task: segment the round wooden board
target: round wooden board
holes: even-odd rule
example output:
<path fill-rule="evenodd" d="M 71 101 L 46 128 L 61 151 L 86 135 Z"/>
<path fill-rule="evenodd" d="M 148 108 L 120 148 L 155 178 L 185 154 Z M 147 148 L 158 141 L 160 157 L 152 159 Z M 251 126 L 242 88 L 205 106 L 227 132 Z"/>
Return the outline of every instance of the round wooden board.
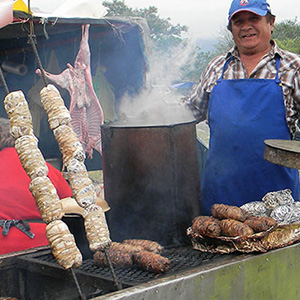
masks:
<path fill-rule="evenodd" d="M 263 141 L 265 144 L 264 159 L 272 163 L 283 166 L 295 169 L 300 169 L 300 142 L 293 140 L 282 140 L 271 139 Z"/>

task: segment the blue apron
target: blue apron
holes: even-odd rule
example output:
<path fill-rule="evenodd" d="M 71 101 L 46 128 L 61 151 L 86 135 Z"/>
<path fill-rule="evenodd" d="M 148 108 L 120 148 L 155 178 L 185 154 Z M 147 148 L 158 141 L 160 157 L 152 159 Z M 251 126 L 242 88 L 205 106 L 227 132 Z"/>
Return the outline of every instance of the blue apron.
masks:
<path fill-rule="evenodd" d="M 294 199 L 299 201 L 299 179 L 298 170 L 275 165 L 263 159 L 264 147 L 264 139 L 290 139 L 290 133 L 286 121 L 286 112 L 283 97 L 283 93 L 278 74 L 280 58 L 276 56 L 276 67 L 277 73 L 275 79 L 248 79 L 226 80 L 222 78 L 231 58 L 224 64 L 223 71 L 211 93 L 209 105 L 209 113 L 208 117 L 210 129 L 210 140 L 206 163 L 201 182 L 201 201 L 203 214 L 211 215 L 211 206 L 215 203 L 220 203 L 239 206 L 252 201 L 260 201 L 267 192 L 280 190 L 288 188 L 292 190 Z"/>

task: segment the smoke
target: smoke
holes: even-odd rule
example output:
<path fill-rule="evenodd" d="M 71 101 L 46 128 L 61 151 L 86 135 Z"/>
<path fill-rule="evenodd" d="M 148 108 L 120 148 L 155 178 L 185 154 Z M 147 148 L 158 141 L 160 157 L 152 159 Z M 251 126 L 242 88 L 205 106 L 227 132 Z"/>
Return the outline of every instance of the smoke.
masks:
<path fill-rule="evenodd" d="M 120 103 L 118 111 L 118 124 L 126 126 L 151 126 L 168 125 L 194 121 L 194 117 L 192 113 L 183 102 L 183 95 L 175 89 L 172 89 L 172 83 L 180 81 L 182 74 L 182 68 L 193 61 L 194 46 L 190 44 L 181 47 L 173 49 L 172 53 L 155 53 L 149 58 L 150 70 L 148 76 L 148 87 L 143 89 L 140 94 L 134 97 L 125 95 Z"/>
<path fill-rule="evenodd" d="M 169 125 L 176 123 L 190 122 L 194 120 L 193 114 L 191 112 L 184 104 L 181 100 L 181 96 L 170 91 L 168 93 L 157 88 L 153 88 L 150 90 L 143 90 L 141 94 L 133 99 L 127 96 L 123 98 L 119 111 L 119 118 L 118 125 L 135 126 Z"/>

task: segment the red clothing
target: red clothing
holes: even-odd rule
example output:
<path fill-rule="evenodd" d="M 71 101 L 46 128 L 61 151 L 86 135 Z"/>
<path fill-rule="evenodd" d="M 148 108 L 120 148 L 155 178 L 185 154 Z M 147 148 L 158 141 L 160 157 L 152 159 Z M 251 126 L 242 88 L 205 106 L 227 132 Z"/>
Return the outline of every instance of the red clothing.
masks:
<path fill-rule="evenodd" d="M 23 168 L 19 160 L 18 154 L 14 148 L 11 147 L 0 150 L 0 220 L 8 220 L 15 219 L 19 220 L 34 219 L 41 219 L 41 217 L 34 199 L 29 189 L 30 179 Z M 48 243 L 45 233 L 46 224 L 30 223 L 31 230 L 36 236 L 32 239 L 30 238 L 18 229 L 14 227 L 11 228 L 7 236 L 3 236 L 1 226 L 0 229 L 0 254 L 22 250 L 40 246 L 47 245 Z M 48 175 L 56 189 L 59 197 L 63 198 L 72 196 L 72 190 L 62 175 L 60 171 L 56 169 L 47 163 L 48 168 L 49 170 Z"/>

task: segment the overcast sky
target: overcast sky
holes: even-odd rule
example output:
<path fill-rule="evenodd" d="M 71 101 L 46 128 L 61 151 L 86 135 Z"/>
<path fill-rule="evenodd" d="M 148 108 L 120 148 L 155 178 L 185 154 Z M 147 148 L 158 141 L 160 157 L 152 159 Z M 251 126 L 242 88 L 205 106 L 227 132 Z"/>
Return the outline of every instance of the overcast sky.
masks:
<path fill-rule="evenodd" d="M 188 25 L 191 36 L 196 36 L 202 38 L 213 38 L 218 35 L 218 34 L 222 28 L 226 27 L 227 23 L 228 11 L 232 0 L 152 0 L 125 0 L 125 2 L 128 6 L 142 8 L 151 6 L 156 6 L 158 9 L 160 17 L 170 17 L 172 24 Z M 299 0 L 269 0 L 268 3 L 270 4 L 272 12 L 277 18 L 277 22 L 288 19 L 294 19 L 297 15 L 300 22 L 300 9 Z"/>
<path fill-rule="evenodd" d="M 161 18 L 171 17 L 171 23 L 175 25 L 178 23 L 189 27 L 190 36 L 193 38 L 213 39 L 217 37 L 222 29 L 226 27 L 228 11 L 232 0 L 125 0 L 126 5 L 133 8 L 147 8 L 150 6 L 154 6 L 158 8 L 158 13 Z M 300 9 L 299 0 L 268 0 L 273 14 L 277 16 L 277 22 L 298 17 L 298 21 L 300 21 Z M 40 6 L 40 8 L 50 11 L 66 1 L 62 0 L 31 0 L 31 6 Z M 89 1 L 81 1 L 85 3 Z"/>

